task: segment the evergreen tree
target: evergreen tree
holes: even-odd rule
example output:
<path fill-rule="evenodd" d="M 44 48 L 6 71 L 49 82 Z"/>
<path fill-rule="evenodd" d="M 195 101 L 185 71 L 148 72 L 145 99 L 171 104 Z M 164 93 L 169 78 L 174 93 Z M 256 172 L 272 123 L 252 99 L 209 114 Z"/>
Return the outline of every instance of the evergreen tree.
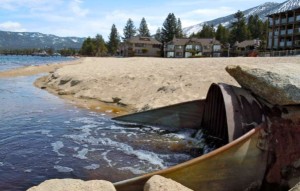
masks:
<path fill-rule="evenodd" d="M 136 29 L 132 20 L 129 18 L 123 30 L 123 36 L 124 34 L 123 40 L 125 41 L 131 38 L 131 37 L 135 36 L 136 32 Z"/>
<path fill-rule="evenodd" d="M 162 39 L 161 30 L 162 29 L 158 28 L 155 35 L 155 39 L 160 42 L 162 42 Z"/>
<path fill-rule="evenodd" d="M 220 41 L 223 45 L 227 44 L 229 39 L 229 30 L 225 28 L 225 27 L 220 24 L 219 25 L 216 32 L 216 39 Z"/>
<path fill-rule="evenodd" d="M 175 36 L 176 38 L 177 26 L 177 21 L 175 15 L 173 13 L 169 13 L 165 21 L 164 21 L 161 33 L 162 35 L 162 42 L 167 42 L 171 41 Z"/>
<path fill-rule="evenodd" d="M 264 37 L 262 36 L 264 32 L 263 29 L 264 31 L 264 23 L 259 19 L 258 15 L 253 16 L 252 14 L 248 19 L 248 29 L 251 35 L 251 38 L 254 39 L 260 39 Z"/>
<path fill-rule="evenodd" d="M 139 28 L 139 35 L 143 37 L 150 37 L 150 32 L 148 28 L 147 22 L 146 22 L 145 18 L 142 18 Z"/>
<path fill-rule="evenodd" d="M 102 35 L 97 34 L 94 40 L 95 50 L 95 56 L 105 56 L 107 53 L 107 47 L 106 47 L 104 39 L 103 39 Z"/>
<path fill-rule="evenodd" d="M 180 18 L 178 18 L 177 23 L 176 37 L 181 38 L 185 37 L 184 36 L 182 28 L 182 26 Z"/>
<path fill-rule="evenodd" d="M 198 32 L 196 36 L 200 38 L 214 38 L 215 36 L 215 30 L 212 24 L 210 27 L 210 25 L 204 24 L 204 25 L 201 31 L 199 33 Z"/>
<path fill-rule="evenodd" d="M 115 55 L 117 52 L 120 41 L 119 35 L 116 27 L 114 23 L 111 28 L 111 32 L 108 38 L 109 39 L 107 44 L 108 48 L 108 52 L 112 55 Z"/>
<path fill-rule="evenodd" d="M 82 48 L 81 46 L 80 54 L 81 54 L 85 56 L 94 56 L 95 48 L 95 47 L 93 43 L 91 38 L 89 36 L 83 43 Z"/>
<path fill-rule="evenodd" d="M 236 21 L 232 23 L 230 37 L 230 43 L 233 44 L 237 41 L 240 42 L 241 42 L 250 38 L 250 33 L 247 26 L 243 12 L 239 11 L 236 13 L 235 13 L 234 17 L 236 20 Z"/>

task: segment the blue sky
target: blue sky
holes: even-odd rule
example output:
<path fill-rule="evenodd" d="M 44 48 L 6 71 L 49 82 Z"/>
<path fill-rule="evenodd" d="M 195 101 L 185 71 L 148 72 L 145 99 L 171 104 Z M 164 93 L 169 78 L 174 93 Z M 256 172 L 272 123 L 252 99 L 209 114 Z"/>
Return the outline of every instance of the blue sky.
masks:
<path fill-rule="evenodd" d="M 101 34 L 106 39 L 110 32 L 112 24 L 116 25 L 119 33 L 122 37 L 124 27 L 128 18 L 132 19 L 136 27 L 138 27 L 142 18 L 145 17 L 151 33 L 155 33 L 158 27 L 161 27 L 168 13 L 173 13 L 181 19 L 183 27 L 189 26 L 234 13 L 238 10 L 245 10 L 264 3 L 264 1 L 258 0 L 167 0 L 152 0 L 148 1 L 138 0 L 0 0 L 0 30 L 22 32 L 38 32 L 63 36 L 93 37 L 97 34 Z M 285 0 L 269 0 L 269 1 L 282 3 Z"/>

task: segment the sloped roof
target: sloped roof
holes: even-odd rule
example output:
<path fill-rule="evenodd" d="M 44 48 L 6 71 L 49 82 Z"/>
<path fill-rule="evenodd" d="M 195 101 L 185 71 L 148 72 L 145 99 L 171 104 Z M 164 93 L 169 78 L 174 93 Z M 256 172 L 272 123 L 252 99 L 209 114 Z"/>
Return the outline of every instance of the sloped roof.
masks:
<path fill-rule="evenodd" d="M 188 43 L 190 39 L 188 38 L 173 38 L 173 40 L 169 42 L 168 43 L 168 44 L 172 44 L 180 46 L 180 45 L 184 46 L 182 45 L 186 45 L 187 41 Z"/>
<path fill-rule="evenodd" d="M 167 43 L 169 44 L 180 45 L 186 45 L 190 43 L 195 44 L 200 44 L 205 46 L 208 45 L 216 44 L 220 44 L 221 43 L 217 40 L 210 38 L 175 38 L 171 41 Z"/>
<path fill-rule="evenodd" d="M 255 46 L 259 45 L 260 41 L 261 40 L 246 40 L 239 43 L 237 41 L 234 46 L 238 47 L 239 48 L 244 48 L 250 46 Z"/>
<path fill-rule="evenodd" d="M 150 37 L 144 37 L 136 36 L 134 37 L 133 37 L 127 40 L 127 42 L 132 43 L 136 43 L 151 44 L 162 44 L 162 43 L 158 41 L 154 38 Z"/>

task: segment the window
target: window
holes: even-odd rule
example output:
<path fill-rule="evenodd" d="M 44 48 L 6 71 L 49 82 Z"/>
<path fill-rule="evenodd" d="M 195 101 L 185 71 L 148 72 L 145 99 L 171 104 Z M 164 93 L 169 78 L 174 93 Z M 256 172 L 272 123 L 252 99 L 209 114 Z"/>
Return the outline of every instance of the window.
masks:
<path fill-rule="evenodd" d="M 221 45 L 213 45 L 213 51 L 216 52 L 221 51 Z"/>
<path fill-rule="evenodd" d="M 193 45 L 186 45 L 186 50 L 192 50 L 193 49 Z"/>
<path fill-rule="evenodd" d="M 174 50 L 174 45 L 167 45 L 167 49 L 170 50 Z"/>
<path fill-rule="evenodd" d="M 176 57 L 182 57 L 183 53 L 181 52 L 176 52 Z"/>
<path fill-rule="evenodd" d="M 136 49 L 135 52 L 137 54 L 142 54 L 142 50 L 140 49 Z"/>
<path fill-rule="evenodd" d="M 167 52 L 167 57 L 169 58 L 173 58 L 174 56 L 174 52 Z"/>
<path fill-rule="evenodd" d="M 195 45 L 195 50 L 197 51 L 201 51 L 201 46 L 199 45 Z"/>

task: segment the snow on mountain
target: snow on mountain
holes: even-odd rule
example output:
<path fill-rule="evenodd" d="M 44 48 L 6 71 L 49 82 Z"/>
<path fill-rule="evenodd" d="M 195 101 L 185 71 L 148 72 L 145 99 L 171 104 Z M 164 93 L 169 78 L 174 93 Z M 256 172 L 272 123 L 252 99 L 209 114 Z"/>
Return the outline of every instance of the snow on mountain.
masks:
<path fill-rule="evenodd" d="M 267 2 L 258 6 L 242 11 L 244 14 L 247 21 L 250 15 L 258 15 L 260 19 L 265 20 L 267 19 L 266 16 L 273 13 L 282 12 L 300 7 L 300 0 L 288 0 L 282 3 Z M 183 27 L 183 32 L 188 36 L 192 34 L 192 33 L 196 33 L 200 31 L 204 25 L 205 24 L 210 25 L 214 25 L 212 26 L 216 27 L 220 24 L 221 24 L 226 27 L 229 27 L 231 23 L 235 20 L 234 17 L 235 12 L 232 14 L 224 17 L 218 18 L 213 20 L 200 23 L 196 25 L 184 28 Z"/>
<path fill-rule="evenodd" d="M 61 49 L 66 48 L 80 49 L 85 38 L 71 37 L 59 37 L 54 35 L 35 32 L 18 32 L 0 31 L 0 45 L 1 49 L 15 49 L 46 48 L 52 48 L 57 50 Z"/>

